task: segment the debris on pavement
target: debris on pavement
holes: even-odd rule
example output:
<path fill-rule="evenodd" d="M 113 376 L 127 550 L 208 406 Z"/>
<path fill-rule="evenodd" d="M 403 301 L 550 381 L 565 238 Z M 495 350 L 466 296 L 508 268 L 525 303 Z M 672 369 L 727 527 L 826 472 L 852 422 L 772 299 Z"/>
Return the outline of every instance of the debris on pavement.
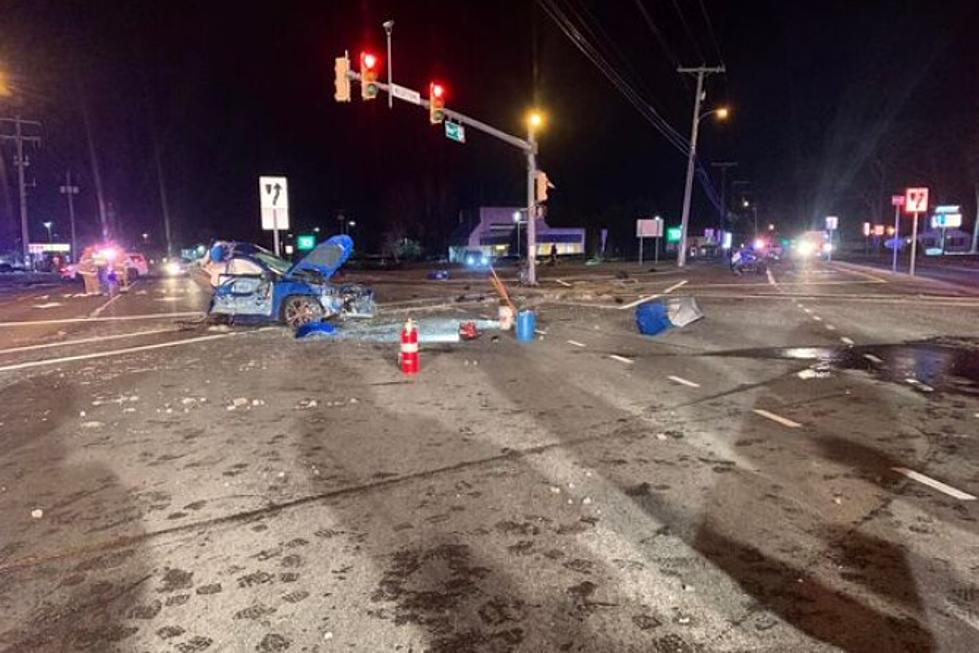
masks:
<path fill-rule="evenodd" d="M 693 322 L 701 319 L 705 316 L 696 301 L 693 297 L 671 297 L 664 299 L 647 302 L 637 305 L 635 312 L 635 317 L 638 330 L 644 335 L 656 335 L 674 327 L 684 327 Z"/>
<path fill-rule="evenodd" d="M 44 513 L 42 509 L 34 509 L 31 513 L 31 517 L 34 519 L 40 519 L 43 517 Z"/>
<path fill-rule="evenodd" d="M 427 278 L 430 280 L 449 280 L 449 271 L 446 269 L 439 269 L 437 270 L 433 270 L 428 272 Z"/>

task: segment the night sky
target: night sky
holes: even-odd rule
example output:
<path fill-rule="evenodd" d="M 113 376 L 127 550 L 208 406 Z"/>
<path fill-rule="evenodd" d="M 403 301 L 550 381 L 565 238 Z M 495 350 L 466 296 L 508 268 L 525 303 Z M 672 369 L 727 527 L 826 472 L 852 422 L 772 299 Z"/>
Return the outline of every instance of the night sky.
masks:
<path fill-rule="evenodd" d="M 413 1 L 243 2 L 73 2 L 0 0 L 0 67 L 11 78 L 16 97 L 0 100 L 0 116 L 19 115 L 44 122 L 42 148 L 31 153 L 31 238 L 41 239 L 46 218 L 66 233 L 66 209 L 58 188 L 68 167 L 79 177 L 79 225 L 95 235 L 97 211 L 82 117 L 83 102 L 88 110 L 106 191 L 124 241 L 146 231 L 155 242 L 163 240 L 153 140 L 160 148 L 177 243 L 187 245 L 214 237 L 260 239 L 257 174 L 289 176 L 294 232 L 317 225 L 329 233 L 339 213 L 358 222 L 354 234 L 363 249 L 377 249 L 385 232 L 398 231 L 422 241 L 431 252 L 442 246 L 464 208 L 525 202 L 524 159 L 510 147 L 470 130 L 465 146 L 448 141 L 420 107 L 399 103 L 389 111 L 385 97 L 339 105 L 333 101 L 333 58 L 348 49 L 353 60 L 364 47 L 384 54 L 383 20 L 394 18 L 394 81 L 421 90 L 434 78 L 447 85 L 448 106 L 523 136 L 523 115 L 536 103 L 549 117 L 540 137 L 540 163 L 556 185 L 548 209 L 554 225 L 609 227 L 618 245 L 631 248 L 634 219 L 659 212 L 671 223 L 679 221 L 685 160 L 570 42 L 540 5 L 528 0 L 455 3 Z M 974 2 L 742 2 L 642 0 L 661 38 L 645 23 L 634 0 L 609 2 L 553 1 L 583 22 L 612 66 L 683 136 L 689 134 L 693 81 L 676 73 L 674 65 L 725 64 L 729 74 L 709 79 L 707 106 L 731 105 L 728 123 L 702 122 L 700 161 L 738 161 L 727 181 L 740 181 L 731 200 L 746 195 L 759 206 L 759 219 L 788 232 L 835 212 L 852 234 L 864 220 L 887 219 L 889 195 L 906 185 L 930 185 L 936 200 L 963 204 L 967 218 L 975 213 L 973 182 L 979 178 L 979 47 L 972 31 L 979 13 Z M 15 172 L 8 143 L 3 146 L 6 178 L 0 186 L 0 249 L 9 249 L 18 229 Z M 717 223 L 716 213 L 697 188 L 692 233 Z"/>

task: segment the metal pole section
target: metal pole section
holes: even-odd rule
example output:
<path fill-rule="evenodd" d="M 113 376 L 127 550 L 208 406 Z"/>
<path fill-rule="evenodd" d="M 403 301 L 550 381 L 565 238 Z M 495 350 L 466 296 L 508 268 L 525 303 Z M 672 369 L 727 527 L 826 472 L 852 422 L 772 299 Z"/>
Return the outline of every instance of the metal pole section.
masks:
<path fill-rule="evenodd" d="M 388 85 L 389 87 L 393 85 L 392 55 L 392 32 L 394 24 L 393 20 L 389 19 L 382 24 L 382 25 L 386 32 L 387 48 L 387 71 Z M 389 110 L 393 108 L 393 97 L 389 88 L 388 97 Z"/>
<path fill-rule="evenodd" d="M 520 227 L 519 212 L 518 215 L 518 219 L 516 225 L 516 251 L 518 260 L 520 256 Z"/>
<path fill-rule="evenodd" d="M 918 219 L 919 215 L 916 210 L 913 214 L 912 238 L 911 245 L 911 257 L 909 271 L 909 276 L 915 276 L 917 242 L 918 224 Z"/>
<path fill-rule="evenodd" d="M 892 272 L 897 273 L 898 248 L 898 244 L 900 241 L 900 226 L 899 222 L 900 216 L 900 206 L 895 206 L 894 236 L 892 258 Z"/>
<path fill-rule="evenodd" d="M 465 125 L 494 137 L 526 152 L 532 148 L 536 149 L 536 145 L 532 146 L 530 142 L 502 131 L 474 118 L 445 107 L 444 114 L 446 118 Z M 391 95 L 391 86 L 383 82 L 377 82 L 377 88 Z M 355 71 L 348 71 L 347 75 L 349 79 L 356 81 L 360 80 L 360 74 Z M 429 101 L 422 97 L 418 105 L 425 109 L 429 108 Z"/>
<path fill-rule="evenodd" d="M 527 152 L 527 199 L 528 211 L 527 234 L 527 283 L 532 286 L 536 284 L 536 199 L 535 194 L 536 171 L 536 143 L 532 127 L 528 127 L 528 141 L 530 148 Z"/>
<path fill-rule="evenodd" d="M 643 261 L 643 239 L 641 235 L 639 238 L 639 253 L 638 264 L 641 268 Z"/>
<path fill-rule="evenodd" d="M 275 256 L 281 256 L 280 252 L 280 248 L 279 235 L 277 213 L 278 209 L 272 207 L 273 229 L 274 250 Z"/>
<path fill-rule="evenodd" d="M 658 235 L 655 239 L 655 248 L 654 253 L 655 251 L 654 265 L 658 265 L 660 237 Z"/>
<path fill-rule="evenodd" d="M 686 248 L 688 227 L 697 143 L 701 100 L 703 89 L 704 70 L 700 68 L 697 72 L 697 80 L 690 141 L 681 222 L 681 237 L 677 263 L 678 267 L 683 267 L 686 262 Z"/>
<path fill-rule="evenodd" d="M 66 183 L 64 190 L 67 198 L 69 213 L 71 237 L 71 246 L 72 260 L 77 262 L 78 258 L 75 217 L 73 205 L 73 195 L 77 192 L 77 188 L 72 185 L 71 174 L 71 170 L 66 170 Z"/>
<path fill-rule="evenodd" d="M 21 121 L 19 116 L 15 116 L 15 137 L 17 156 L 18 180 L 20 207 L 22 246 L 24 262 L 26 264 L 29 257 L 29 236 L 25 181 L 24 169 L 25 165 L 23 147 L 23 136 L 21 126 Z"/>

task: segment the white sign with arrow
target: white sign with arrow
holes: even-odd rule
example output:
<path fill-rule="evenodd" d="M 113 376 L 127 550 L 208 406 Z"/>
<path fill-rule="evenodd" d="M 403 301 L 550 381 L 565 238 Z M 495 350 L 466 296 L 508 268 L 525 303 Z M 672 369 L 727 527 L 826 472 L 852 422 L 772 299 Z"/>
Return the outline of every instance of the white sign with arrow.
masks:
<path fill-rule="evenodd" d="M 289 230 L 289 211 L 287 178 L 283 176 L 259 176 L 259 190 L 261 210 L 262 230 L 273 231 L 275 253 L 279 255 L 279 241 L 278 234 L 279 230 Z"/>

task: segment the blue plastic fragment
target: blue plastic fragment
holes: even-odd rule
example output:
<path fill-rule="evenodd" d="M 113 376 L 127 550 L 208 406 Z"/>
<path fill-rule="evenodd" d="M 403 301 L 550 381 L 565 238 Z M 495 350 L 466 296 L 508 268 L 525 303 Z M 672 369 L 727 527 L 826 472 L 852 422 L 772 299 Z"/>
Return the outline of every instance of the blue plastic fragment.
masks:
<path fill-rule="evenodd" d="M 335 335 L 336 329 L 335 325 L 329 322 L 319 321 L 314 321 L 301 326 L 296 330 L 295 337 L 299 339 L 322 337 Z"/>
<path fill-rule="evenodd" d="M 664 304 L 657 302 L 646 302 L 636 307 L 635 314 L 636 325 L 641 334 L 650 336 L 657 335 L 671 328 L 673 325 L 669 319 L 667 308 Z"/>

